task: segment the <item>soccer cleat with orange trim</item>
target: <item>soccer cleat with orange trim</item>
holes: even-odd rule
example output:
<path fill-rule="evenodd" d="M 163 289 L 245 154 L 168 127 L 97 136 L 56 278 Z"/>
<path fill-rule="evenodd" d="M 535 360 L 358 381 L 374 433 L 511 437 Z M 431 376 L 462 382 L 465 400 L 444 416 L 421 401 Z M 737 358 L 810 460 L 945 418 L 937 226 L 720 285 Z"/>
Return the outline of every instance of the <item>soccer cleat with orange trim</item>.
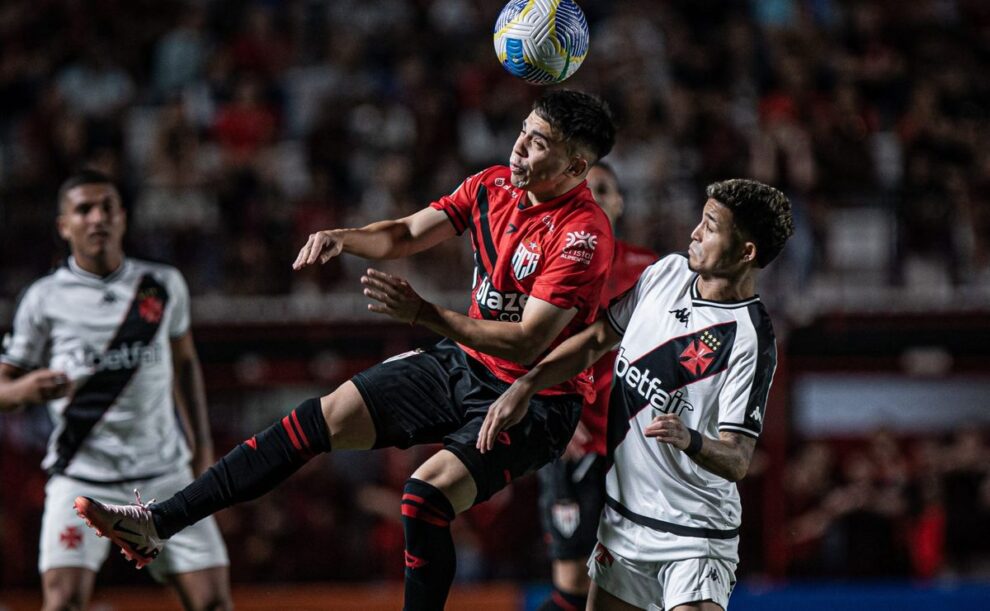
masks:
<path fill-rule="evenodd" d="M 140 495 L 135 489 L 136 504 L 120 505 L 104 504 L 89 497 L 80 496 L 75 499 L 74 506 L 78 515 L 102 537 L 108 537 L 112 542 L 120 547 L 122 553 L 127 559 L 135 562 L 138 570 L 149 564 L 158 556 L 164 545 L 164 541 L 157 536 L 151 512 L 146 504 L 141 502 Z"/>

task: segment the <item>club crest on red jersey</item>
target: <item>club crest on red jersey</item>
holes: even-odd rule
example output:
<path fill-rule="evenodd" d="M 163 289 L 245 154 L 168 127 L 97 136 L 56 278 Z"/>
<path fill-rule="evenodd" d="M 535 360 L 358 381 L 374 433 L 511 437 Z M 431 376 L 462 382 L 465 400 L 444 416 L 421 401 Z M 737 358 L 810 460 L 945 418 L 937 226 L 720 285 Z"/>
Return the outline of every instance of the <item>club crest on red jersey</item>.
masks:
<path fill-rule="evenodd" d="M 535 242 L 531 240 L 523 240 L 518 246 L 512 258 L 512 265 L 514 273 L 517 279 L 521 280 L 530 275 L 535 271 L 538 265 L 540 257 L 540 252 L 539 245 Z"/>

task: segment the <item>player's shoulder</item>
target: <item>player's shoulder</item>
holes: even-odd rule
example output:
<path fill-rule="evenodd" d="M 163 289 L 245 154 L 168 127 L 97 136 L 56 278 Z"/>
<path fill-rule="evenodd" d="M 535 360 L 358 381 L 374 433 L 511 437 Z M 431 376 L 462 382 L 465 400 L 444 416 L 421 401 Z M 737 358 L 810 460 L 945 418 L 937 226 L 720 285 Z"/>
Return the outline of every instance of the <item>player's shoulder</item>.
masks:
<path fill-rule="evenodd" d="M 167 284 L 180 283 L 185 284 L 184 278 L 181 272 L 175 267 L 167 263 L 145 259 L 133 258 L 129 257 L 128 262 L 132 267 L 134 274 L 139 275 L 150 274 L 157 279 Z"/>
<path fill-rule="evenodd" d="M 691 273 L 688 264 L 686 253 L 676 252 L 659 257 L 653 263 L 644 270 L 644 274 L 648 274 L 656 276 L 675 274 L 680 274 Z"/>
<path fill-rule="evenodd" d="M 758 297 L 746 305 L 744 312 L 740 315 L 752 329 L 755 336 L 760 340 L 774 340 L 775 335 L 771 318 L 768 311 L 762 301 Z"/>
<path fill-rule="evenodd" d="M 34 280 L 23 288 L 18 298 L 18 304 L 22 304 L 42 297 L 50 294 L 54 291 L 63 286 L 67 279 L 66 274 L 70 273 L 64 262 L 49 270 L 48 272 Z"/>
<path fill-rule="evenodd" d="M 610 220 L 601 207 L 595 201 L 589 189 L 583 183 L 572 196 L 566 205 L 553 208 L 556 215 L 555 223 L 560 226 L 572 226 L 583 225 L 587 227 L 592 227 L 613 236 Z"/>

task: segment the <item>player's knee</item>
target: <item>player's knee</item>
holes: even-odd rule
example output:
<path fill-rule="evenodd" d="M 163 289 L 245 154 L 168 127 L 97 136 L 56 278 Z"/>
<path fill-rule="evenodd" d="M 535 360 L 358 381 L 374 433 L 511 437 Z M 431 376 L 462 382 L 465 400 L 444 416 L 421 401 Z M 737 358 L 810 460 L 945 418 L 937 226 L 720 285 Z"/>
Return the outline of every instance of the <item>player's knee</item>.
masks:
<path fill-rule="evenodd" d="M 346 382 L 332 393 L 321 398 L 320 405 L 329 437 L 335 449 L 370 449 L 374 443 L 376 435 L 374 425 L 369 410 L 359 392 L 352 382 Z"/>
<path fill-rule="evenodd" d="M 429 483 L 411 476 L 404 485 L 401 506 L 401 511 L 403 518 L 422 521 L 440 527 L 447 527 L 455 516 L 455 511 L 446 495 L 440 489 Z"/>

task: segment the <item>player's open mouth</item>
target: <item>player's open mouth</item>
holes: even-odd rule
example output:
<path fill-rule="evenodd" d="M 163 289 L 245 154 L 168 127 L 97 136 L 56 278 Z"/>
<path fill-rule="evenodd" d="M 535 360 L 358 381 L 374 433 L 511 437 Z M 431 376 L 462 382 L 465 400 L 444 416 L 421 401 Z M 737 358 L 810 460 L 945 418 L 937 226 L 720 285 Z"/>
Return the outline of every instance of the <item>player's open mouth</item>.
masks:
<path fill-rule="evenodd" d="M 510 164 L 510 171 L 514 174 L 525 174 L 527 169 L 522 166 L 515 164 Z"/>

